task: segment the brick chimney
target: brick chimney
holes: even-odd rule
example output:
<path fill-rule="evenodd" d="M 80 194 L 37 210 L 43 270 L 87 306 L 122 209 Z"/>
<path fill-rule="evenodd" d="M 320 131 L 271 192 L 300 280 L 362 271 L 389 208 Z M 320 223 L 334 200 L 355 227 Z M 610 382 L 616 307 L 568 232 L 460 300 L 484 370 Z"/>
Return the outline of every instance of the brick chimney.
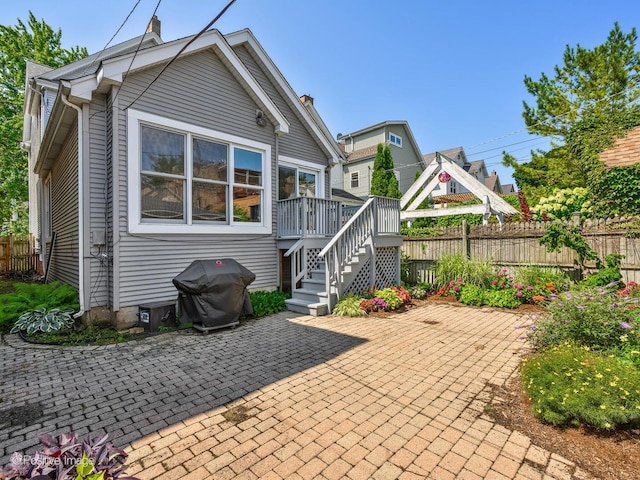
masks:
<path fill-rule="evenodd" d="M 496 176 L 497 174 L 495 170 L 492 170 L 491 172 L 491 176 Z"/>
<path fill-rule="evenodd" d="M 303 104 L 307 102 L 310 102 L 312 106 L 314 102 L 314 98 L 307 94 L 303 94 L 300 98 L 300 99 Z"/>
<path fill-rule="evenodd" d="M 155 33 L 159 36 L 161 36 L 161 23 L 157 16 L 155 15 L 154 14 L 148 25 L 146 31 L 147 33 L 151 33 L 151 32 Z"/>

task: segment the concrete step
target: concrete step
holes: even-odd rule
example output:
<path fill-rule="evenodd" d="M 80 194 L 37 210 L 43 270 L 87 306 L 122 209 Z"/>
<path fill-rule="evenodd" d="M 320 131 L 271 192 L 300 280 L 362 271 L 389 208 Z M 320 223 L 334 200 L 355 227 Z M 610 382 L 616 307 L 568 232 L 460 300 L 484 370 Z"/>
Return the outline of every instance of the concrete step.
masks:
<path fill-rule="evenodd" d="M 308 290 L 312 290 L 320 292 L 321 291 L 326 291 L 324 279 L 311 278 L 307 279 L 302 279 L 302 288 Z"/>
<path fill-rule="evenodd" d="M 313 289 L 299 288 L 292 291 L 292 297 L 298 299 L 316 303 L 327 299 L 327 293 L 323 290 L 321 291 Z"/>
<path fill-rule="evenodd" d="M 326 304 L 318 302 L 310 302 L 303 300 L 295 298 L 291 298 L 291 299 L 284 300 L 288 310 L 304 314 L 315 316 L 322 316 L 328 314 L 328 308 Z"/>

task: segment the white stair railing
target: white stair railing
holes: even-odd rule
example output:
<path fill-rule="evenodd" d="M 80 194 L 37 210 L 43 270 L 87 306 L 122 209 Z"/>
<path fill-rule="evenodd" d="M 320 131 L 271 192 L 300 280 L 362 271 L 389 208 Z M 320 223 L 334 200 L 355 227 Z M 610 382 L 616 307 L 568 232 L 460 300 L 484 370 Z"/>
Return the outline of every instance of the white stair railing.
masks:
<path fill-rule="evenodd" d="M 364 205 L 347 222 L 329 243 L 321 251 L 318 256 L 325 259 L 326 278 L 326 290 L 329 300 L 329 311 L 333 309 L 334 295 L 338 300 L 344 292 L 343 271 L 347 265 L 354 257 L 369 238 L 375 237 L 377 226 L 376 208 L 379 197 L 370 197 Z"/>

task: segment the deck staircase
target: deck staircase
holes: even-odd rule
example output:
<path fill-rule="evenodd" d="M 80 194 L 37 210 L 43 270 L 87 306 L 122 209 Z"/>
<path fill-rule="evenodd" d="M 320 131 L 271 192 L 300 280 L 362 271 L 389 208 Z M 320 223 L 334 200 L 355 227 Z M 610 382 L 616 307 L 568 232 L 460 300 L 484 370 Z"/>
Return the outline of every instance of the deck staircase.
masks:
<path fill-rule="evenodd" d="M 359 293 L 374 287 L 381 288 L 399 283 L 401 237 L 399 232 L 400 220 L 400 209 L 398 200 L 372 196 L 356 213 L 342 216 L 340 206 L 331 209 L 328 216 L 316 207 L 312 209 L 314 215 L 303 214 L 303 228 L 296 228 L 304 233 L 283 255 L 291 259 L 292 298 L 285 301 L 289 310 L 312 315 L 329 314 L 341 296 L 349 292 Z M 327 226 L 337 223 L 326 219 L 338 216 L 340 228 L 333 232 Z M 308 221 L 316 218 L 324 219 L 321 223 L 322 234 Z M 300 209 L 286 208 L 290 212 L 305 212 L 304 203 Z"/>

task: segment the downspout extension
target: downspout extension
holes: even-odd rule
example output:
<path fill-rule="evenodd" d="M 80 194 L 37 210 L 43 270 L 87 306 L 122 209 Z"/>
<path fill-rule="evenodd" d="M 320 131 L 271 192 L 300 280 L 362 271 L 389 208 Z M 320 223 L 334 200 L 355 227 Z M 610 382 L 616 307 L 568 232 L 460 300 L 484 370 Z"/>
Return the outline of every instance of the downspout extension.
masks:
<path fill-rule="evenodd" d="M 78 233 L 79 237 L 78 241 L 79 255 L 78 290 L 80 311 L 73 315 L 74 319 L 80 318 L 85 313 L 84 290 L 84 242 L 83 235 L 84 229 L 83 180 L 84 171 L 83 166 L 83 121 L 82 108 L 70 102 L 65 94 L 61 94 L 61 99 L 63 103 L 77 111 L 78 117 L 78 199 L 79 203 L 78 208 Z"/>

